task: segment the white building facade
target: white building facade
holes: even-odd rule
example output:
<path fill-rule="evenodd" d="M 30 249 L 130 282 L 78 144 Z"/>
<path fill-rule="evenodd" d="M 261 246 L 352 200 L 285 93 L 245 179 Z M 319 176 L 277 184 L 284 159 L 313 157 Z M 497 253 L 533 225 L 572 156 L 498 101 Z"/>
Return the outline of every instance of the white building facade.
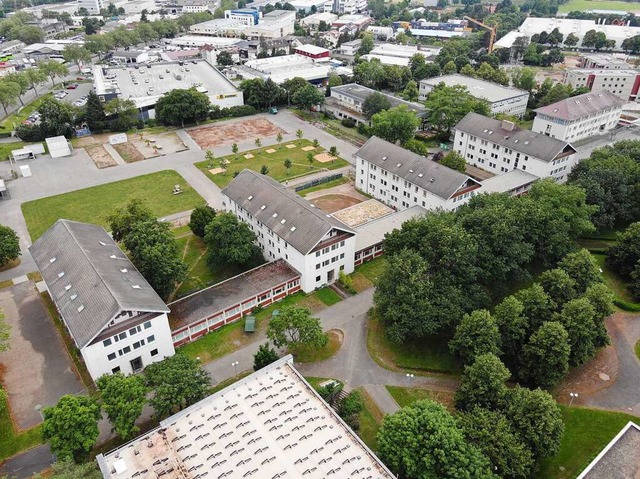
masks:
<path fill-rule="evenodd" d="M 415 206 L 419 206 L 427 210 L 441 209 L 446 210 L 453 210 L 467 202 L 481 190 L 481 184 L 468 176 L 374 136 L 369 139 L 356 153 L 356 188 L 399 211 Z"/>
<path fill-rule="evenodd" d="M 619 121 L 625 101 L 613 94 L 605 90 L 601 90 L 569 98 L 534 110 L 536 114 L 532 128 L 533 131 L 564 141 L 573 142 L 590 137 L 604 134 L 615 128 Z"/>
<path fill-rule="evenodd" d="M 578 88 L 585 87 L 592 91 L 596 91 L 605 90 L 619 97 L 624 100 L 633 101 L 637 101 L 638 91 L 640 88 L 640 72 L 636 70 L 604 69 L 597 70 L 587 69 L 570 69 L 565 71 L 563 83 L 571 85 L 574 89 Z"/>
<path fill-rule="evenodd" d="M 245 169 L 222 191 L 225 210 L 233 213 L 255 233 L 258 245 L 267 261 L 283 259 L 301 274 L 301 289 L 307 293 L 338 280 L 341 271 L 348 274 L 354 271 L 355 239 L 355 232 L 338 220 L 315 208 L 307 201 L 269 177 Z"/>
<path fill-rule="evenodd" d="M 519 128 L 512 122 L 493 119 L 471 112 L 466 115 L 456 126 L 453 149 L 461 155 L 467 163 L 501 176 L 514 170 L 521 170 L 540 178 L 552 177 L 559 182 L 564 182 L 577 161 L 574 148 L 566 142 L 524 129 Z"/>
<path fill-rule="evenodd" d="M 78 0 L 77 4 L 78 9 L 83 8 L 87 10 L 89 14 L 95 15 L 99 14 L 101 10 L 106 7 L 103 0 Z"/>

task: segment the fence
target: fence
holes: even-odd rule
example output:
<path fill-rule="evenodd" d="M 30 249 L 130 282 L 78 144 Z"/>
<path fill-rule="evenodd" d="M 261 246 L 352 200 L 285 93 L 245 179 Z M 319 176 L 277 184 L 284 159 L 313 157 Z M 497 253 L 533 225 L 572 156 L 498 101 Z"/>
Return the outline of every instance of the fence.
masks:
<path fill-rule="evenodd" d="M 332 175 L 316 179 L 299 185 L 294 188 L 296 192 L 309 188 L 338 179 L 343 177 L 343 173 L 338 173 Z"/>

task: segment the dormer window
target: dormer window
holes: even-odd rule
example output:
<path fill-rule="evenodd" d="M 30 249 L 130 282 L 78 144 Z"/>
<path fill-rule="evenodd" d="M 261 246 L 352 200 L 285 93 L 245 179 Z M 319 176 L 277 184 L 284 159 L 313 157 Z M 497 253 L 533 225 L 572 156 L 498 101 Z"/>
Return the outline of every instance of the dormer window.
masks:
<path fill-rule="evenodd" d="M 106 246 L 107 244 L 105 242 L 101 241 L 99 241 L 99 244 L 103 246 Z"/>
<path fill-rule="evenodd" d="M 68 291 L 70 290 L 72 286 L 71 284 L 67 284 L 65 287 L 65 290 Z"/>
<path fill-rule="evenodd" d="M 128 272 L 127 268 L 123 268 L 119 270 L 121 271 L 119 272 L 123 273 L 127 273 Z"/>
<path fill-rule="evenodd" d="M 50 263 L 54 263 L 57 259 L 57 257 L 53 257 L 49 259 Z"/>
<path fill-rule="evenodd" d="M 85 308 L 85 306 L 84 305 L 80 305 L 77 309 L 78 312 L 82 312 Z"/>
<path fill-rule="evenodd" d="M 61 278 L 65 275 L 65 272 L 64 271 L 60 271 L 62 272 L 58 273 L 58 277 Z"/>
<path fill-rule="evenodd" d="M 136 289 L 140 289 L 140 285 L 135 284 L 131 286 L 133 287 L 131 288 Z"/>

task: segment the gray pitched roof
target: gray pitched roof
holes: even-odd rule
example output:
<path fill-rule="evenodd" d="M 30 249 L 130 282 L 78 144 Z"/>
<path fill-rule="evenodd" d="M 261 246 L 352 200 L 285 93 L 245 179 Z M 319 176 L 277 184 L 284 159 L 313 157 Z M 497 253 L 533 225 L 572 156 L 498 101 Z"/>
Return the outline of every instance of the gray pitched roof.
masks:
<path fill-rule="evenodd" d="M 100 226 L 60 219 L 42 235 L 29 249 L 47 285 L 53 300 L 64 319 L 78 347 L 85 347 L 120 311 L 157 312 L 170 312 L 166 305 L 104 229 Z"/>
<path fill-rule="evenodd" d="M 373 136 L 356 152 L 356 156 L 372 163 L 446 200 L 450 198 L 460 189 L 469 184 L 481 185 L 468 176 L 464 174 L 377 137 Z"/>
<path fill-rule="evenodd" d="M 350 233 L 355 233 L 352 229 L 333 217 L 312 206 L 309 202 L 276 181 L 264 175 L 245 169 L 223 189 L 222 193 L 246 210 L 253 216 L 294 248 L 303 254 L 308 254 L 321 239 L 334 228 Z"/>
<path fill-rule="evenodd" d="M 409 102 L 392 95 L 369 88 L 356 83 L 351 83 L 349 84 L 332 87 L 331 91 L 333 92 L 342 94 L 364 103 L 365 100 L 374 93 L 378 92 L 388 99 L 391 107 L 396 107 L 404 104 L 409 110 L 414 111 L 420 115 L 425 113 L 426 109 L 423 105 L 413 102 Z"/>
<path fill-rule="evenodd" d="M 546 135 L 514 126 L 512 130 L 505 129 L 503 121 L 484 116 L 470 111 L 455 127 L 456 130 L 463 132 L 500 145 L 529 156 L 548 162 L 553 160 L 563 153 L 575 153 L 575 149 L 568 143 Z"/>
<path fill-rule="evenodd" d="M 536 113 L 545 115 L 554 118 L 566 120 L 573 120 L 624 105 L 626 102 L 615 95 L 605 90 L 600 90 L 568 98 L 546 106 L 534 110 Z"/>

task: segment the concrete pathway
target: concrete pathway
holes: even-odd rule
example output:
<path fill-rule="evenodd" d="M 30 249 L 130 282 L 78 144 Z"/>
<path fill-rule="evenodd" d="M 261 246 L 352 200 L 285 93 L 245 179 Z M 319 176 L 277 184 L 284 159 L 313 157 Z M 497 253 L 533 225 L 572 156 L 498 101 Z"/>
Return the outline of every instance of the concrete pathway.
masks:
<path fill-rule="evenodd" d="M 194 151 L 203 151 L 200 147 L 193 139 L 185 130 L 181 129 L 176 131 L 177 136 L 180 138 L 188 149 Z"/>
<path fill-rule="evenodd" d="M 0 476 L 5 476 L 17 479 L 25 479 L 30 478 L 35 474 L 47 468 L 54 462 L 51 453 L 50 448 L 47 443 L 24 452 L 9 459 L 0 465 Z"/>
<path fill-rule="evenodd" d="M 365 389 L 373 399 L 384 414 L 392 414 L 398 411 L 400 407 L 384 385 L 364 385 Z"/>
<path fill-rule="evenodd" d="M 124 165 L 127 163 L 126 162 L 110 143 L 106 143 L 103 145 L 105 149 L 110 155 L 118 165 Z"/>

